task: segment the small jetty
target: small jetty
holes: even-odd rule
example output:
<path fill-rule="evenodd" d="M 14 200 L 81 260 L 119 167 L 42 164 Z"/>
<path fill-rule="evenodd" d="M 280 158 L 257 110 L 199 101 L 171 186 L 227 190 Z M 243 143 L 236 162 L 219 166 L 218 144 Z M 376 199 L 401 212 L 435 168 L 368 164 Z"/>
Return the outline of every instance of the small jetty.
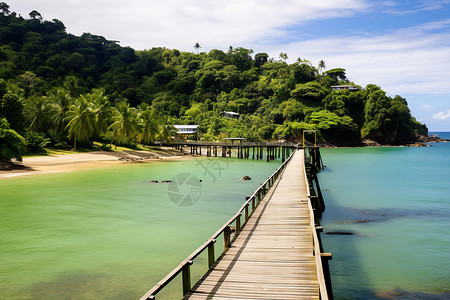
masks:
<path fill-rule="evenodd" d="M 239 211 L 209 239 L 141 298 L 141 300 L 157 299 L 160 291 L 180 274 L 183 287 L 182 299 L 333 299 L 328 264 L 331 254 L 323 252 L 320 237 L 321 228 L 319 222 L 320 214 L 325 208 L 316 174 L 323 167 L 318 147 L 293 152 L 286 160 L 246 201 Z M 191 284 L 191 266 L 203 252 L 207 252 L 208 270 L 198 282 Z M 223 249 L 216 249 L 215 244 L 219 239 L 223 239 Z"/>
<path fill-rule="evenodd" d="M 262 142 L 245 142 L 241 140 L 236 141 L 224 142 L 185 141 L 175 141 L 164 146 L 169 146 L 176 150 L 185 151 L 185 149 L 189 149 L 189 153 L 192 155 L 196 154 L 201 155 L 205 155 L 209 157 L 231 157 L 234 155 L 238 158 L 244 158 L 260 160 L 265 159 L 269 161 L 281 158 L 283 163 L 293 150 L 297 149 L 297 144 L 292 143 Z"/>

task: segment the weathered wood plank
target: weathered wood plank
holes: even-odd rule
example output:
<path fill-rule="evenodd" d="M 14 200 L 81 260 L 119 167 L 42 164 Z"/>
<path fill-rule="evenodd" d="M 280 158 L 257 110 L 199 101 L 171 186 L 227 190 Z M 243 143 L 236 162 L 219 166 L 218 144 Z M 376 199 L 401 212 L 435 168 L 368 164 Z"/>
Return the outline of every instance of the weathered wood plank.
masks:
<path fill-rule="evenodd" d="M 313 241 L 309 208 L 307 197 L 307 186 L 302 172 L 304 151 L 298 151 L 287 166 L 275 185 L 263 199 L 243 228 L 232 245 L 209 272 L 197 283 L 184 299 L 310 299 L 319 299 L 319 289 L 316 266 L 316 260 L 313 254 Z"/>

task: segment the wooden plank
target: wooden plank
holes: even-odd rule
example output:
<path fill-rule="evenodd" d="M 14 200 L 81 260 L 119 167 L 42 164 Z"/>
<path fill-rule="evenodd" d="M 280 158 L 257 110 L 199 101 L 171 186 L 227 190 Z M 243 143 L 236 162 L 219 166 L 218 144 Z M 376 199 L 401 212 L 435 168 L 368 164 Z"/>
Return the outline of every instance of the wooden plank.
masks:
<path fill-rule="evenodd" d="M 275 185 L 263 199 L 243 228 L 232 245 L 205 276 L 194 287 L 183 299 L 319 299 L 319 286 L 317 277 L 316 262 L 313 252 L 314 248 L 307 194 L 308 190 L 303 173 L 299 170 L 303 170 L 303 151 L 298 151 L 287 166 Z"/>

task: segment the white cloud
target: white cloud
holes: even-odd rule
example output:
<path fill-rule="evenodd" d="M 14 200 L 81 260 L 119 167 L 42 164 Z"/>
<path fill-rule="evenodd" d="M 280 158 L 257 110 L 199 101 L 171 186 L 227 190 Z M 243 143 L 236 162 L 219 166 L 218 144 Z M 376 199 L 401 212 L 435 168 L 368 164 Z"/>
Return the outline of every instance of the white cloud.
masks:
<path fill-rule="evenodd" d="M 449 120 L 450 118 L 450 109 L 442 112 L 439 112 L 435 114 L 433 114 L 432 119 L 435 120 Z"/>
<path fill-rule="evenodd" d="M 56 18 L 64 22 L 69 32 L 79 35 L 86 32 L 104 36 L 108 39 L 120 41 L 122 46 L 131 46 L 136 49 L 146 49 L 156 46 L 163 46 L 185 50 L 191 50 L 194 44 L 198 42 L 210 49 L 215 47 L 225 49 L 230 45 L 241 45 L 249 41 L 254 41 L 282 36 L 287 33 L 282 29 L 310 20 L 323 19 L 333 17 L 344 17 L 369 8 L 365 0 L 343 0 L 339 1 L 329 0 L 314 1 L 302 0 L 229 0 L 225 1 L 213 0 L 131 0 L 127 1 L 111 0 L 98 0 L 94 1 L 82 0 L 65 0 L 60 1 L 48 0 L 14 0 L 10 10 L 20 13 L 25 17 L 34 9 L 40 12 L 44 18 L 49 20 Z"/>
<path fill-rule="evenodd" d="M 315 65 L 322 58 L 327 64 L 327 68 L 342 67 L 346 69 L 348 78 L 363 86 L 370 83 L 377 84 L 392 94 L 421 94 L 425 95 L 448 94 L 448 78 L 450 78 L 450 19 L 442 21 L 424 24 L 416 27 L 398 30 L 387 34 L 377 35 L 359 35 L 327 37 L 293 43 L 276 47 L 272 50 L 271 55 L 277 56 L 276 53 L 285 52 L 294 60 L 298 57 L 310 59 Z"/>

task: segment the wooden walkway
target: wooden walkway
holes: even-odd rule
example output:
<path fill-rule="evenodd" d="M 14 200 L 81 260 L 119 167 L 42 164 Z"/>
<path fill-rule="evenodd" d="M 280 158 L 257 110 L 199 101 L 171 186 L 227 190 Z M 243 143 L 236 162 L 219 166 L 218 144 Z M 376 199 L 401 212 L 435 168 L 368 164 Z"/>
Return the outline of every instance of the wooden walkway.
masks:
<path fill-rule="evenodd" d="M 287 299 L 319 299 L 319 287 L 315 256 L 313 252 L 314 247 L 311 224 L 310 211 L 307 194 L 308 189 L 304 173 L 304 152 L 301 150 L 296 152 L 284 171 L 268 194 L 263 199 L 233 244 L 214 265 L 210 270 L 186 295 L 183 299 Z"/>

